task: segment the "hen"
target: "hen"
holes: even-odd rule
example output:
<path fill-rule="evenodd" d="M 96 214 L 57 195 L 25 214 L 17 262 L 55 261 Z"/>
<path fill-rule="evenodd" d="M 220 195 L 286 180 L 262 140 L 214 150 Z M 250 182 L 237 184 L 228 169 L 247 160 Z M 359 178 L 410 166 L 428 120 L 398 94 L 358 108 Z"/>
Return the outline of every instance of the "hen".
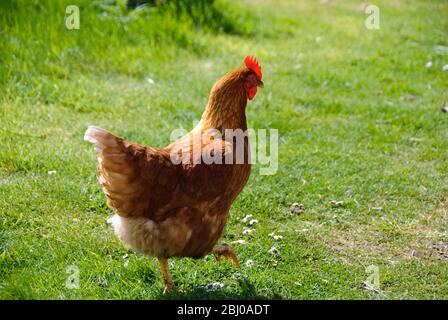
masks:
<path fill-rule="evenodd" d="M 114 210 L 115 214 L 112 221 L 115 233 L 126 247 L 145 255 L 158 257 L 163 275 L 165 292 L 171 291 L 174 287 L 168 267 L 168 259 L 172 257 L 184 257 L 201 258 L 210 253 L 215 254 L 218 261 L 221 256 L 230 258 L 234 266 L 238 266 L 238 260 L 232 248 L 226 244 L 214 245 L 224 232 L 230 207 L 245 185 L 250 175 L 249 144 L 247 134 L 239 140 L 238 132 L 248 133 L 245 112 L 247 100 L 253 100 L 258 88 L 263 86 L 261 68 L 255 58 L 247 56 L 244 61 L 246 66 L 238 68 L 219 79 L 212 88 L 207 105 L 200 121 L 194 129 L 186 135 L 163 149 L 158 149 L 128 142 L 99 127 L 91 126 L 86 131 L 84 139 L 94 145 L 98 159 L 98 180 L 106 196 L 108 206 Z"/>

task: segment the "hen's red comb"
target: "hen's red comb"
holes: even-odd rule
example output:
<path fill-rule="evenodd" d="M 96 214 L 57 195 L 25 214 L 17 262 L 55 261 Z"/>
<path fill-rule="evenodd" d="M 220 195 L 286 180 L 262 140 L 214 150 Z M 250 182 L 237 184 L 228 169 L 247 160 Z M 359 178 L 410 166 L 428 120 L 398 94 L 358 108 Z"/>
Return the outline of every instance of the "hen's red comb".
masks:
<path fill-rule="evenodd" d="M 262 79 L 262 75 L 261 68 L 256 58 L 251 56 L 246 56 L 244 60 L 246 67 L 254 71 L 260 80 Z"/>

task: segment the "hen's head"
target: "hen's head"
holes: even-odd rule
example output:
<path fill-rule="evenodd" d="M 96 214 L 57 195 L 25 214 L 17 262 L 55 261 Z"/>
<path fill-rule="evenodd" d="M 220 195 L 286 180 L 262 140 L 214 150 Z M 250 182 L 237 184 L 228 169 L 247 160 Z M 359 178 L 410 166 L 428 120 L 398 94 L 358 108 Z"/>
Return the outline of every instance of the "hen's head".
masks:
<path fill-rule="evenodd" d="M 247 103 L 247 99 L 252 100 L 256 94 L 258 87 L 263 87 L 261 68 L 256 58 L 247 55 L 244 60 L 245 66 L 228 73 L 216 82 L 213 88 L 211 97 L 219 99 L 242 99 Z"/>
<path fill-rule="evenodd" d="M 243 73 L 244 84 L 244 88 L 246 91 L 248 100 L 252 100 L 257 92 L 257 87 L 263 87 L 262 76 L 261 68 L 256 58 L 250 56 L 246 56 L 244 60 L 246 67 Z"/>

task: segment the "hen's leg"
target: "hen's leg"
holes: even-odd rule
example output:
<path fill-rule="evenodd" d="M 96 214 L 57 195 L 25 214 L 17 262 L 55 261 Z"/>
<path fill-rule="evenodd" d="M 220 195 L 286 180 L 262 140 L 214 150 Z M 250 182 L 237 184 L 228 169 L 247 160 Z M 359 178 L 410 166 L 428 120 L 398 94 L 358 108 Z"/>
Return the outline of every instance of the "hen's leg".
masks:
<path fill-rule="evenodd" d="M 215 245 L 213 249 L 212 248 L 212 252 L 215 256 L 218 262 L 220 259 L 223 255 L 225 259 L 230 258 L 233 266 L 238 268 L 239 264 L 238 260 L 233 250 L 229 245 L 225 244 L 221 244 L 219 245 Z"/>
<path fill-rule="evenodd" d="M 172 281 L 171 275 L 169 270 L 168 259 L 164 258 L 159 258 L 159 261 L 161 269 L 163 275 L 164 285 L 164 293 L 168 293 L 173 291 L 174 285 Z"/>

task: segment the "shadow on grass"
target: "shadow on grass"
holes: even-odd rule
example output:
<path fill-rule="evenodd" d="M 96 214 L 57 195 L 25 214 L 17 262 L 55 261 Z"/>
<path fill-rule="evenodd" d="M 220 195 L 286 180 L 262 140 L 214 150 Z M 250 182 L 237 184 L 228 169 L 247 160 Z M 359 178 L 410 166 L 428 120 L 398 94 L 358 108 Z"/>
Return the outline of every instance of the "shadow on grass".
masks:
<path fill-rule="evenodd" d="M 275 293 L 269 296 L 266 296 L 258 294 L 253 284 L 247 279 L 243 279 L 239 281 L 239 288 L 238 293 L 230 289 L 224 289 L 210 290 L 202 286 L 192 288 L 186 291 L 177 289 L 171 293 L 167 294 L 162 293 L 156 296 L 156 299 L 165 300 L 213 300 L 217 299 L 232 300 L 247 300 L 254 299 L 258 300 L 277 299 L 283 299 L 280 295 Z"/>

